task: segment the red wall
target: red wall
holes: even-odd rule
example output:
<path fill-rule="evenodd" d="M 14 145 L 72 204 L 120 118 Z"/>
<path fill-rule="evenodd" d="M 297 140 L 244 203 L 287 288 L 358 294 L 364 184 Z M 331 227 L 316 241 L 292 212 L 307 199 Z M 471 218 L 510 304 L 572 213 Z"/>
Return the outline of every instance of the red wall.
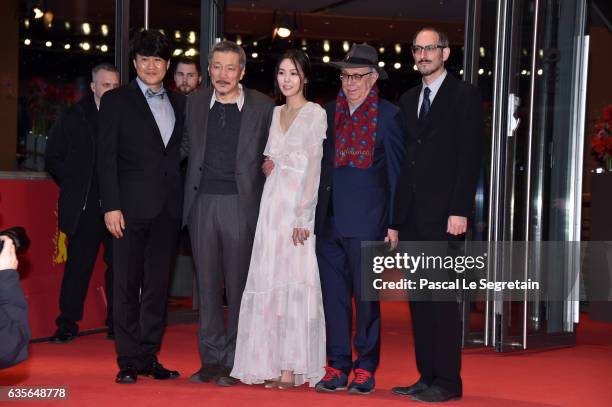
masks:
<path fill-rule="evenodd" d="M 59 294 L 65 261 L 62 257 L 58 244 L 60 234 L 57 228 L 57 209 L 58 187 L 49 179 L 22 180 L 18 179 L 0 179 L 0 231 L 12 226 L 25 226 L 31 241 L 29 250 L 19 257 L 19 270 L 21 277 L 21 283 L 29 304 L 29 315 L 33 338 L 50 337 L 55 330 L 55 320 L 59 313 Z M 104 290 L 104 266 L 101 249 L 99 253 L 86 301 L 83 320 L 79 323 L 80 331 L 103 327 L 106 316 Z"/>

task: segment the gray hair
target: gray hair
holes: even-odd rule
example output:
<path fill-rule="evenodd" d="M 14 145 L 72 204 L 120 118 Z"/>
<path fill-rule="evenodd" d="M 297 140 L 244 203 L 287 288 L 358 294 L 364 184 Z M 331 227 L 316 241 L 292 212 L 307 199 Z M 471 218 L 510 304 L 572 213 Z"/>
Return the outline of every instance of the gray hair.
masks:
<path fill-rule="evenodd" d="M 93 67 L 91 72 L 92 76 L 92 81 L 95 81 L 96 76 L 99 71 L 103 70 L 105 71 L 117 73 L 119 76 L 119 72 L 115 65 L 112 64 L 107 62 L 103 62 L 98 64 Z"/>
<path fill-rule="evenodd" d="M 234 42 L 225 40 L 214 45 L 208 56 L 208 63 L 211 64 L 213 56 L 215 52 L 231 52 L 235 53 L 239 55 L 239 59 L 240 69 L 244 70 L 246 63 L 246 55 L 244 50 L 241 46 Z"/>
<path fill-rule="evenodd" d="M 439 38 L 438 45 L 442 46 L 446 48 L 449 47 L 449 41 L 447 35 L 442 31 L 436 28 L 432 27 L 423 27 L 425 28 L 421 28 L 418 32 L 416 32 L 413 38 L 412 45 L 415 45 L 415 43 L 417 36 L 421 33 L 425 31 L 429 31 L 434 32 L 438 35 Z"/>

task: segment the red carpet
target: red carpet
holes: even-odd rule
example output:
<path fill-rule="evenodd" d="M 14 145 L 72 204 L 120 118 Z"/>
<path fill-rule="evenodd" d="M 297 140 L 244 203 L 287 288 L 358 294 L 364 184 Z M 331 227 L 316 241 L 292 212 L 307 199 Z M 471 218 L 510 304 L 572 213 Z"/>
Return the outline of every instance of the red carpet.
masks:
<path fill-rule="evenodd" d="M 105 339 L 105 334 L 83 336 L 68 345 L 35 344 L 30 347 L 30 359 L 20 365 L 0 372 L 0 386 L 69 386 L 69 401 L 39 402 L 32 405 L 91 406 L 290 406 L 337 406 L 348 403 L 352 406 L 403 406 L 413 403 L 410 399 L 394 396 L 390 391 L 392 386 L 409 384 L 415 380 L 416 373 L 409 327 L 408 307 L 406 303 L 390 302 L 383 304 L 382 360 L 378 371 L 376 392 L 368 396 L 355 396 L 344 393 L 328 395 L 306 388 L 291 390 L 268 390 L 260 386 L 239 385 L 233 388 L 220 388 L 213 384 L 193 384 L 188 381 L 189 375 L 199 367 L 196 343 L 196 324 L 174 325 L 168 329 L 160 359 L 168 367 L 182 372 L 181 379 L 163 382 L 141 377 L 136 385 L 118 385 L 113 382 L 116 369 L 113 343 Z M 612 324 L 588 321 L 583 313 L 578 332 L 578 347 L 557 350 L 499 355 L 489 349 L 464 350 L 462 375 L 464 383 L 464 398 L 446 405 L 479 406 L 506 406 L 521 407 L 534 406 L 612 406 Z M 31 404 L 23 401 L 20 406 Z"/>

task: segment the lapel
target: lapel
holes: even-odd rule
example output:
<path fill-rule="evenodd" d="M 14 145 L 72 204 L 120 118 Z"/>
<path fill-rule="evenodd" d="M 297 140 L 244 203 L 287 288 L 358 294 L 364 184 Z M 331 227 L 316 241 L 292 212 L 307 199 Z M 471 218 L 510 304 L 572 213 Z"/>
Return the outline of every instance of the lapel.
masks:
<path fill-rule="evenodd" d="M 408 135 L 418 134 L 419 130 L 418 114 L 417 114 L 419 95 L 420 95 L 421 87 L 414 87 L 408 95 L 405 116 L 406 124 L 408 131 Z"/>
<path fill-rule="evenodd" d="M 95 143 L 97 133 L 98 113 L 97 107 L 96 107 L 93 94 L 85 94 L 83 101 L 79 103 L 82 111 L 83 119 L 87 127 L 90 131 L 88 132 L 90 136 L 93 143 Z"/>
<path fill-rule="evenodd" d="M 249 93 L 247 89 L 243 85 L 244 99 L 244 103 L 241 112 L 241 123 L 236 156 L 236 164 L 240 162 L 239 158 L 242 153 L 248 146 L 252 140 L 252 139 L 256 137 L 257 133 L 254 129 L 256 124 L 258 124 L 257 117 L 256 118 L 257 111 L 255 110 L 250 102 Z"/>
<path fill-rule="evenodd" d="M 194 105 L 189 114 L 196 115 L 195 119 L 190 116 L 190 120 L 196 119 L 196 128 L 199 134 L 200 146 L 200 158 L 199 162 L 204 162 L 204 159 L 206 147 L 207 131 L 208 119 L 210 111 L 210 104 L 213 93 L 212 87 L 190 97 L 197 97 L 200 102 L 199 107 L 197 102 L 190 102 Z"/>
<path fill-rule="evenodd" d="M 159 145 L 161 149 L 165 149 L 161 135 L 153 114 L 150 109 L 145 97 L 138 84 L 135 79 L 129 84 L 130 94 L 135 106 L 140 112 L 144 117 L 149 125 L 152 135 L 157 139 L 153 141 Z"/>
<path fill-rule="evenodd" d="M 451 76 L 450 72 L 448 72 L 432 103 L 429 112 L 423 121 L 417 125 L 417 134 L 422 134 L 434 123 L 438 121 L 448 109 L 446 108 L 450 102 L 450 96 L 455 83 L 454 84 L 455 79 Z M 417 94 L 417 106 L 418 104 L 418 99 L 422 87 L 422 85 Z M 414 114 L 416 115 L 417 110 L 415 105 Z"/>
<path fill-rule="evenodd" d="M 182 128 L 181 124 L 183 121 L 180 115 L 184 115 L 184 113 L 178 109 L 177 102 L 177 96 L 174 92 L 170 90 L 166 90 L 166 94 L 174 112 L 175 120 L 173 131 L 166 147 L 167 149 L 172 144 L 176 143 L 182 137 L 182 132 L 180 131 Z M 181 134 L 177 134 L 177 129 L 181 133 Z"/>

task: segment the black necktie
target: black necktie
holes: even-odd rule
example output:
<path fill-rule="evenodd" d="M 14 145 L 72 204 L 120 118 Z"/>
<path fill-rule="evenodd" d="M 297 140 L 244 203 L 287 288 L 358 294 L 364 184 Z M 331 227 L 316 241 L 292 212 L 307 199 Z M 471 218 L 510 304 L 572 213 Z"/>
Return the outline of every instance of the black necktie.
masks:
<path fill-rule="evenodd" d="M 419 115 L 419 119 L 424 119 L 428 113 L 430 109 L 431 103 L 429 98 L 430 92 L 431 94 L 431 89 L 427 87 L 425 87 L 423 91 L 423 99 L 420 110 Z"/>

